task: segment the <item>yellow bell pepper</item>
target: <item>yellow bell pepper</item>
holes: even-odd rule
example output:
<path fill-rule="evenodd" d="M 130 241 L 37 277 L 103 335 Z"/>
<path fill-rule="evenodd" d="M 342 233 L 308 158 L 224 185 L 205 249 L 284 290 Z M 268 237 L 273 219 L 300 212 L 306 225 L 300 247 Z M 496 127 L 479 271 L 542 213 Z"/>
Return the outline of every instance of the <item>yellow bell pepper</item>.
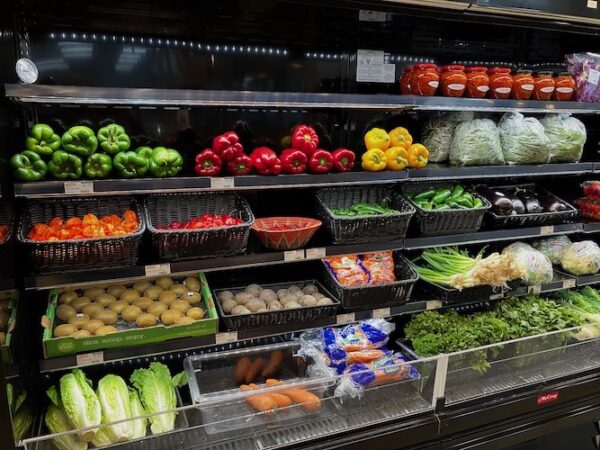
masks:
<path fill-rule="evenodd" d="M 422 168 L 427 165 L 429 156 L 429 152 L 425 146 L 417 143 L 410 146 L 408 150 L 408 166 L 412 168 Z"/>
<path fill-rule="evenodd" d="M 386 163 L 386 168 L 392 170 L 401 170 L 405 169 L 408 165 L 408 152 L 406 148 L 400 146 L 392 147 L 385 151 Z"/>
<path fill-rule="evenodd" d="M 411 135 L 407 129 L 403 127 L 397 127 L 392 130 L 389 134 L 390 140 L 390 147 L 403 147 L 407 149 L 409 148 L 413 141 L 413 139 Z"/>
<path fill-rule="evenodd" d="M 362 162 L 362 168 L 367 171 L 375 172 L 384 170 L 386 167 L 386 159 L 384 151 L 380 149 L 374 148 L 376 149 L 371 149 L 364 153 L 361 158 Z"/>
<path fill-rule="evenodd" d="M 389 148 L 390 144 L 390 140 L 389 136 L 385 130 L 378 128 L 373 128 L 365 134 L 364 138 L 364 142 L 367 150 L 375 149 L 379 149 L 384 151 Z"/>

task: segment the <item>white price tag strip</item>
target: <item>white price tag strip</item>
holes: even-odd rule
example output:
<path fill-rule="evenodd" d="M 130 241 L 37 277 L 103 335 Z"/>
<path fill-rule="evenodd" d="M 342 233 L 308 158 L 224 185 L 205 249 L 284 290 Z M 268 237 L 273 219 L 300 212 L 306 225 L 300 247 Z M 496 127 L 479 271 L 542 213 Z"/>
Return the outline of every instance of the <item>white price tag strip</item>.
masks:
<path fill-rule="evenodd" d="M 295 261 L 304 260 L 305 258 L 305 253 L 303 249 L 299 249 L 301 250 L 295 250 L 285 251 L 284 254 L 284 261 Z"/>
<path fill-rule="evenodd" d="M 217 333 L 215 336 L 215 341 L 216 345 L 220 345 L 232 343 L 237 341 L 238 340 L 238 336 L 237 332 L 226 332 L 224 333 Z"/>
<path fill-rule="evenodd" d="M 431 301 L 426 301 L 426 310 L 432 310 L 441 308 L 443 304 L 442 305 L 442 301 L 436 300 L 429 300 Z"/>
<path fill-rule="evenodd" d="M 326 257 L 326 249 L 324 248 L 309 248 L 311 249 L 306 249 L 306 259 L 321 259 Z"/>
<path fill-rule="evenodd" d="M 337 315 L 336 320 L 336 324 L 339 325 L 343 325 L 355 322 L 356 321 L 354 313 L 348 313 L 344 314 L 341 314 Z"/>
<path fill-rule="evenodd" d="M 171 270 L 170 263 L 164 263 L 162 264 L 150 265 L 146 265 L 145 268 L 145 275 L 149 277 L 154 276 L 167 275 L 171 273 Z"/>
<path fill-rule="evenodd" d="M 597 9 L 597 0 L 587 0 L 587 6 L 588 8 Z"/>
<path fill-rule="evenodd" d="M 570 278 L 572 279 L 566 279 L 563 281 L 563 285 L 562 285 L 564 289 L 574 288 L 576 285 L 576 279 L 574 278 Z"/>
<path fill-rule="evenodd" d="M 210 178 L 210 187 L 213 189 L 230 189 L 235 187 L 235 182 L 233 177 L 212 177 L 214 178 Z"/>
<path fill-rule="evenodd" d="M 372 312 L 372 317 L 375 318 L 386 318 L 390 316 L 390 307 L 386 308 L 374 309 Z"/>
<path fill-rule="evenodd" d="M 68 195 L 89 194 L 94 192 L 93 181 L 66 181 L 63 183 L 64 189 L 64 193 Z"/>
<path fill-rule="evenodd" d="M 536 295 L 540 293 L 541 291 L 541 285 L 534 285 L 532 286 L 528 286 L 527 291 L 528 294 L 534 294 Z"/>
<path fill-rule="evenodd" d="M 496 294 L 490 295 L 489 298 L 490 300 L 494 300 L 501 299 L 505 296 L 504 295 L 503 293 L 498 293 Z"/>
<path fill-rule="evenodd" d="M 554 233 L 554 226 L 550 225 L 551 226 L 542 226 L 540 230 L 540 235 L 544 236 L 546 235 L 550 235 Z"/>
<path fill-rule="evenodd" d="M 103 352 L 102 351 L 98 352 L 81 354 L 76 355 L 76 360 L 77 366 L 84 366 L 103 363 L 104 361 L 103 356 Z"/>

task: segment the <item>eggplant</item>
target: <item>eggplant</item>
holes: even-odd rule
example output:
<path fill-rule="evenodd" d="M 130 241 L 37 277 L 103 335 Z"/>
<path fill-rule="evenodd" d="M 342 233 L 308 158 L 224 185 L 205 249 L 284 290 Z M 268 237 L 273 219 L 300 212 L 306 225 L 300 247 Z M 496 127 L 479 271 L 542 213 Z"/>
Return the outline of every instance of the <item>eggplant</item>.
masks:
<path fill-rule="evenodd" d="M 514 197 L 510 199 L 515 214 L 524 214 L 526 213 L 526 209 L 524 204 L 522 200 L 518 197 Z"/>
<path fill-rule="evenodd" d="M 495 213 L 499 215 L 505 216 L 513 214 L 513 205 L 510 199 L 507 198 L 502 192 L 493 190 L 486 186 L 481 186 L 477 188 L 477 192 L 485 197 L 491 203 Z"/>
<path fill-rule="evenodd" d="M 521 194 L 519 197 L 523 203 L 526 210 L 528 214 L 536 213 L 540 213 L 544 211 L 537 198 L 532 195 L 526 194 Z"/>
<path fill-rule="evenodd" d="M 542 207 L 545 212 L 559 212 L 566 211 L 569 209 L 566 204 L 556 197 L 552 196 L 547 196 L 541 199 L 540 203 Z"/>

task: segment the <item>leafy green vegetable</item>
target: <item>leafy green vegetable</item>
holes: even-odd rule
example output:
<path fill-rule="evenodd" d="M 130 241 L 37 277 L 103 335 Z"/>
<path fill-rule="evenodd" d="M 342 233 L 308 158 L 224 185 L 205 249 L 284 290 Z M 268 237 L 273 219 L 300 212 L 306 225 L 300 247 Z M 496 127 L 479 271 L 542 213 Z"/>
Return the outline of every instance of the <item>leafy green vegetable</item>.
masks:
<path fill-rule="evenodd" d="M 546 136 L 543 125 L 536 118 L 530 117 L 525 118 L 523 115 L 517 112 L 510 112 L 503 115 L 498 125 L 505 162 L 511 164 L 522 164 L 547 163 L 550 155 L 550 139 Z"/>
<path fill-rule="evenodd" d="M 31 427 L 33 422 L 34 416 L 33 412 L 29 406 L 25 405 L 16 412 L 13 416 L 12 423 L 13 429 L 13 433 L 15 441 L 20 441 L 26 436 L 29 431 Z"/>
<path fill-rule="evenodd" d="M 98 383 L 97 394 L 102 410 L 102 423 L 107 423 L 120 420 L 125 420 L 131 418 L 131 412 L 128 388 L 124 380 L 119 376 L 110 374 L 103 377 Z M 131 438 L 131 425 L 127 421 L 102 428 L 112 442 L 125 442 Z"/>
<path fill-rule="evenodd" d="M 450 148 L 449 157 L 451 165 L 467 166 L 478 165 L 495 165 L 504 164 L 504 158 L 500 141 L 499 129 L 491 119 L 476 119 L 460 123 L 455 129 Z"/>
<path fill-rule="evenodd" d="M 60 380 L 60 399 L 67 416 L 74 428 L 79 428 L 100 425 L 102 416 L 101 406 L 98 398 L 91 385 L 91 382 L 80 369 L 74 369 L 72 372 L 62 376 Z M 79 435 L 80 439 L 86 442 L 92 441 L 98 428 L 82 431 Z"/>
<path fill-rule="evenodd" d="M 130 389 L 129 392 L 129 398 L 131 413 L 131 417 L 139 417 L 147 414 L 143 407 L 140 400 L 138 392 L 136 390 Z M 146 436 L 147 424 L 147 418 L 142 418 L 140 419 L 133 420 L 130 422 L 131 426 L 131 438 L 134 439 L 141 438 Z"/>
<path fill-rule="evenodd" d="M 585 127 L 583 123 L 577 119 L 566 114 L 548 114 L 540 120 L 550 141 L 550 162 L 576 162 L 580 160 L 582 155 L 587 136 Z"/>
<path fill-rule="evenodd" d="M 62 408 L 52 404 L 48 408 L 45 415 L 45 422 L 48 429 L 51 433 L 59 433 L 71 430 L 72 427 L 67 416 Z M 57 450 L 87 450 L 89 444 L 78 439 L 77 435 L 73 433 L 59 436 L 52 438 L 53 443 Z"/>

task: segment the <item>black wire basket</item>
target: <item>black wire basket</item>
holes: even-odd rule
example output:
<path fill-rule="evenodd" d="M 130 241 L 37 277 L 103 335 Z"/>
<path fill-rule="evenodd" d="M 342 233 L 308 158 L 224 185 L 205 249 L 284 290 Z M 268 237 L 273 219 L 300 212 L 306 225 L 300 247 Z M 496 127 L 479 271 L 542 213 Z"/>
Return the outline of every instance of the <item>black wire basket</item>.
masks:
<path fill-rule="evenodd" d="M 378 242 L 401 239 L 405 237 L 411 217 L 415 213 L 415 209 L 407 200 L 387 186 L 357 186 L 355 187 L 341 187 L 320 189 L 316 194 L 316 206 L 317 212 L 331 236 L 335 244 L 348 244 Z M 357 203 L 372 203 L 381 204 L 384 199 L 389 199 L 388 207 L 400 211 L 394 214 L 357 216 L 337 216 L 333 214 L 332 209 L 337 208 L 348 208 Z"/>
<path fill-rule="evenodd" d="M 354 311 L 403 305 L 408 302 L 413 288 L 418 278 L 418 274 L 410 267 L 409 262 L 405 257 L 394 251 L 394 265 L 396 281 L 391 283 L 360 286 L 342 286 L 335 277 L 328 269 L 324 261 L 322 265 L 324 284 L 340 301 L 344 310 Z"/>
<path fill-rule="evenodd" d="M 148 226 L 151 236 L 152 245 L 157 251 L 161 259 L 172 261 L 207 257 L 226 256 L 245 253 L 251 226 L 254 221 L 254 217 L 247 201 L 236 193 L 226 192 L 209 192 L 207 193 L 157 194 L 147 196 L 145 209 Z M 199 229 L 185 229 L 163 230 L 156 228 L 169 225 L 172 221 L 186 222 L 194 217 L 199 217 L 203 214 L 210 214 L 219 215 L 228 214 L 243 220 L 242 224 L 215 228 Z"/>
<path fill-rule="evenodd" d="M 454 234 L 461 234 L 475 232 L 481 228 L 486 211 L 490 209 L 491 205 L 488 200 L 478 194 L 473 194 L 473 198 L 481 198 L 484 207 L 465 209 L 425 210 L 412 201 L 416 207 L 415 220 L 419 233 L 425 236 L 434 236 Z M 401 188 L 403 194 L 419 193 L 429 189 L 451 188 L 455 183 L 444 181 L 433 181 L 429 182 L 418 182 L 404 183 Z"/>
<path fill-rule="evenodd" d="M 496 287 L 488 285 L 484 285 L 471 287 L 460 290 L 430 282 L 420 279 L 416 288 L 425 298 L 439 300 L 446 304 L 457 304 L 479 302 L 485 302 L 490 300 L 499 299 L 515 291 L 516 288 L 521 285 L 521 280 L 514 280 L 508 281 L 506 287 Z"/>
<path fill-rule="evenodd" d="M 31 201 L 26 204 L 21 215 L 18 227 L 18 241 L 26 247 L 30 258 L 33 270 L 37 272 L 50 272 L 83 271 L 93 269 L 126 267 L 137 265 L 141 240 L 146 226 L 140 206 L 134 198 L 129 197 L 95 198 L 52 199 L 40 201 Z M 117 215 L 121 218 L 126 210 L 132 210 L 137 214 L 139 225 L 137 230 L 124 236 L 65 240 L 46 242 L 33 241 L 28 238 L 29 231 L 37 223 L 48 223 L 55 217 L 66 219 L 70 217 L 82 217 L 88 213 L 94 213 L 98 218 L 108 215 Z"/>
<path fill-rule="evenodd" d="M 0 226 L 5 226 L 8 230 L 5 239 L 0 240 L 0 279 L 12 276 L 14 267 L 14 261 L 11 265 L 11 257 L 15 257 L 11 253 L 10 249 L 15 248 L 12 239 L 14 232 L 14 213 L 13 209 L 9 203 L 0 200 Z"/>

